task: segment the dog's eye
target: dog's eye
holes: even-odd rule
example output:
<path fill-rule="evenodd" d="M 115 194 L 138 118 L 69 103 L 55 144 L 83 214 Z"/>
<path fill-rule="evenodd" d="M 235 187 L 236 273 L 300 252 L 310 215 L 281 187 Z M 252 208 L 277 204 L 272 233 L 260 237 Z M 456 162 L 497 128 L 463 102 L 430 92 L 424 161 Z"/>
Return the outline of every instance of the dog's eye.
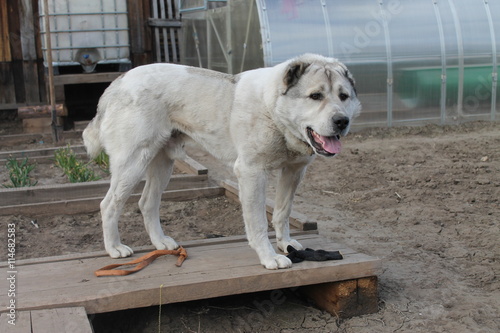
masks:
<path fill-rule="evenodd" d="M 308 97 L 311 98 L 313 100 L 321 100 L 323 99 L 323 95 L 320 93 L 313 93 Z"/>
<path fill-rule="evenodd" d="M 349 97 L 350 96 L 344 93 L 340 93 L 339 95 L 339 99 L 342 101 L 344 101 L 348 99 Z"/>

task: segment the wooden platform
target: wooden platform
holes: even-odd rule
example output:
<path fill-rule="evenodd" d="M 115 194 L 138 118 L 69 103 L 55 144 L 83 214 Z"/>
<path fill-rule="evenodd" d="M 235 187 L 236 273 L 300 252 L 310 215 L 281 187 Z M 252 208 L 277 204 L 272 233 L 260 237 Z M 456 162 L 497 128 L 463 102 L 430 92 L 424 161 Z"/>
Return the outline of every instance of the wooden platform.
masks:
<path fill-rule="evenodd" d="M 189 257 L 180 268 L 174 266 L 176 258 L 171 256 L 161 257 L 142 271 L 129 276 L 117 277 L 94 277 L 95 270 L 111 263 L 127 262 L 129 259 L 112 260 L 103 252 L 91 253 L 17 261 L 16 302 L 18 311 L 54 308 L 83 307 L 90 314 L 187 301 L 268 290 L 322 284 L 348 280 L 355 281 L 359 279 L 376 276 L 379 259 L 362 254 L 326 239 L 313 232 L 302 232 L 294 235 L 304 246 L 317 249 L 340 250 L 346 257 L 341 261 L 305 262 L 294 264 L 292 268 L 272 271 L 264 269 L 260 264 L 255 253 L 248 245 L 244 236 L 238 236 L 216 239 L 183 242 L 183 246 L 187 249 Z M 372 298 L 360 301 L 376 305 L 376 281 L 370 288 Z M 6 304 L 9 300 L 6 293 L 0 293 L 0 304 Z M 8 290 L 7 280 L 3 278 L 0 282 L 0 290 Z M 149 248 L 137 252 L 136 257 L 153 249 Z M 0 264 L 0 270 L 7 271 L 7 263 Z M 367 309 L 364 303 L 359 308 Z M 5 312 L 5 306 L 0 310 Z"/>
<path fill-rule="evenodd" d="M 261 266 L 255 252 L 249 247 L 245 236 L 239 236 L 183 242 L 183 246 L 188 250 L 189 257 L 181 268 L 175 266 L 175 258 L 166 256 L 158 259 L 144 270 L 132 275 L 121 277 L 95 277 L 94 270 L 113 263 L 127 262 L 131 258 L 116 260 L 112 259 L 104 252 L 87 253 L 16 261 L 16 311 L 18 320 L 31 329 L 12 332 L 29 332 L 68 331 L 55 326 L 40 326 L 40 318 L 44 318 L 45 325 L 85 321 L 86 314 L 99 313 L 246 293 L 294 287 L 298 287 L 320 307 L 339 317 L 348 317 L 376 312 L 378 308 L 377 289 L 377 271 L 381 260 L 352 250 L 318 235 L 316 222 L 309 222 L 304 215 L 291 211 L 290 224 L 297 229 L 292 233 L 304 246 L 316 249 L 339 250 L 345 255 L 343 261 L 305 262 L 295 264 L 289 269 L 270 271 Z M 98 210 L 99 203 L 109 187 L 108 181 L 58 185 L 13 189 L 0 189 L 0 215 L 25 214 L 41 215 L 48 214 L 73 214 Z M 238 202 L 238 185 L 228 180 L 216 186 L 208 177 L 206 168 L 190 158 L 176 165 L 187 174 L 174 176 L 162 197 L 163 200 L 189 200 L 202 197 L 223 195 Z M 29 156 L 41 162 L 54 153 L 51 149 L 9 152 L 17 156 Z M 0 294 L 0 319 L 6 322 L 6 305 L 13 299 L 5 292 Z M 267 198 L 266 205 L 267 216 L 270 221 L 274 210 L 274 201 Z M 0 279 L 0 290 L 9 291 L 8 279 Z M 135 249 L 135 258 L 154 249 L 150 248 Z M 6 262 L 0 262 L 0 270 L 7 272 L 13 269 Z M 138 200 L 142 183 L 130 200 Z M 90 332 L 83 323 L 80 331 L 75 329 L 70 332 Z M 4 332 L 5 324 L 0 322 L 0 332 Z M 10 155 L 0 153 L 0 160 Z M 34 327 L 53 327 L 46 330 Z"/>

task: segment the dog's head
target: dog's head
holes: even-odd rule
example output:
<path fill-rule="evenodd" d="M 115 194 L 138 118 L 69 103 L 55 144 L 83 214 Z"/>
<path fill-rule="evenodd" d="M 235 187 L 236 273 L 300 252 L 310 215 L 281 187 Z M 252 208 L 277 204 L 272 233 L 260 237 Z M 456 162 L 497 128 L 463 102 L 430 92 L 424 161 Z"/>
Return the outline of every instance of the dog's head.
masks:
<path fill-rule="evenodd" d="M 361 105 L 357 97 L 354 79 L 346 66 L 335 59 L 311 54 L 307 54 L 287 62 L 283 76 L 282 89 L 278 98 L 276 112 L 279 120 L 296 137 L 311 146 L 315 153 L 326 156 L 333 156 L 340 153 L 341 147 L 340 138 L 348 133 L 353 119 L 358 115 L 361 109 Z"/>

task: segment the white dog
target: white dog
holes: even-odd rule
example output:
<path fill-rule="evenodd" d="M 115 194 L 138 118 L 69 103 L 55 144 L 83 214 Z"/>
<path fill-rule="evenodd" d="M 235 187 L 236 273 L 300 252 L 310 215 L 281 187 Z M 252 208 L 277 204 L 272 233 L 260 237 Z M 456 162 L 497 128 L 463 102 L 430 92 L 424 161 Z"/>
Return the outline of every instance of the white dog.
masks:
<path fill-rule="evenodd" d="M 94 158 L 103 148 L 110 157 L 111 181 L 110 189 L 101 204 L 105 249 L 114 258 L 130 256 L 133 252 L 129 247 L 121 243 L 118 228 L 118 220 L 124 205 L 136 185 L 145 175 L 146 183 L 139 205 L 144 218 L 145 227 L 156 249 L 174 249 L 178 247 L 175 241 L 164 234 L 160 225 L 159 208 L 162 192 L 168 184 L 175 158 L 182 158 L 184 144 L 192 139 L 216 157 L 232 166 L 239 181 L 239 190 L 247 238 L 251 247 L 256 251 L 262 265 L 269 269 L 288 268 L 292 263 L 286 256 L 276 253 L 268 239 L 265 200 L 267 173 L 272 170 L 279 170 L 278 183 L 272 224 L 275 228 L 278 248 L 285 253 L 288 245 L 301 250 L 301 245 L 290 237 L 288 220 L 295 191 L 304 174 L 306 167 L 316 155 L 333 156 L 341 151 L 340 137 L 348 133 L 352 119 L 358 114 L 361 108 L 350 72 L 344 65 L 335 59 L 312 54 L 307 54 L 272 67 L 248 71 L 234 76 L 204 69 L 168 64 L 153 64 L 134 68 L 115 80 L 106 90 L 99 101 L 97 115 L 84 131 L 83 138 L 89 155 Z"/>

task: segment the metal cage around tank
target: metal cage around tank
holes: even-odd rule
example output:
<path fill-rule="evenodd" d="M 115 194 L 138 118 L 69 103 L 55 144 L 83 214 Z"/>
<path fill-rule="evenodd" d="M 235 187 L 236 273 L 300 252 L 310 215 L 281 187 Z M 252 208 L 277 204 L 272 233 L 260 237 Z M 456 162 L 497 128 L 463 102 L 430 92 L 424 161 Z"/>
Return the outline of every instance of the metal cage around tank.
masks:
<path fill-rule="evenodd" d="M 179 6 L 182 17 L 183 31 L 181 63 L 232 73 L 263 66 L 272 66 L 285 60 L 307 52 L 312 52 L 337 58 L 348 66 L 356 78 L 359 95 L 363 105 L 363 112 L 357 121 L 357 125 L 385 125 L 435 123 L 445 124 L 471 120 L 498 120 L 499 91 L 498 84 L 500 32 L 500 0 L 366 0 L 350 1 L 328 0 L 234 0 L 221 1 L 199 0 L 179 0 Z"/>
<path fill-rule="evenodd" d="M 97 63 L 115 63 L 130 64 L 129 22 L 127 18 L 128 10 L 126 0 L 88 0 L 84 1 L 70 0 L 48 0 L 48 7 L 51 37 L 53 65 L 58 66 L 79 65 L 78 57 L 80 51 L 85 50 L 90 56 L 94 56 Z M 45 38 L 46 30 L 44 18 L 44 1 L 39 0 L 41 39 L 45 62 L 47 61 Z"/>

